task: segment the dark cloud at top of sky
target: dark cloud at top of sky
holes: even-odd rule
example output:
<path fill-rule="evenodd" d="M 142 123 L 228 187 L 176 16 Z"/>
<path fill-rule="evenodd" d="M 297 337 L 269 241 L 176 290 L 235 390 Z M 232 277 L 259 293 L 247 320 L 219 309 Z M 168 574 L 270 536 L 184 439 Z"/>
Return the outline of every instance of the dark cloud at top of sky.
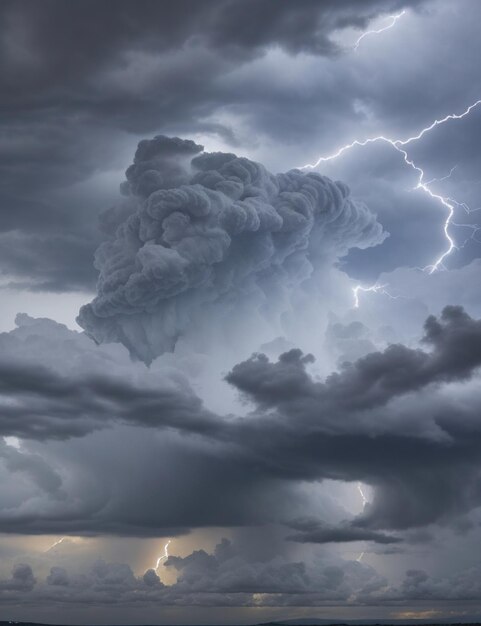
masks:
<path fill-rule="evenodd" d="M 426 106 L 413 107 L 420 89 L 410 68 L 425 52 L 416 45 L 404 46 L 406 56 L 398 56 L 396 71 L 377 57 L 370 66 L 369 55 L 355 55 L 336 40 L 337 32 L 347 28 L 365 29 L 372 18 L 408 8 L 408 16 L 428 15 L 443 34 L 438 41 L 458 41 L 442 22 L 444 4 L 423 1 L 303 2 L 251 1 L 248 6 L 237 1 L 170 4 L 150 2 L 77 3 L 68 9 L 55 0 L 41 4 L 30 1 L 3 2 L 1 22 L 3 115 L 0 156 L 1 182 L 0 213 L 32 215 L 26 229 L 17 221 L 15 234 L 5 227 L 2 264 L 17 286 L 49 291 L 92 290 L 96 275 L 90 259 L 101 238 L 95 223 L 100 211 L 113 202 L 116 183 L 109 183 L 109 194 L 99 194 L 95 175 L 125 168 L 129 152 L 141 136 L 162 132 L 187 134 L 199 132 L 245 150 L 262 145 L 262 155 L 283 153 L 282 170 L 301 164 L 307 157 L 356 137 L 382 132 L 407 134 L 445 112 L 437 109 L 441 100 L 448 110 L 461 109 L 473 90 L 448 88 L 451 81 L 437 81 L 435 87 L 425 90 Z M 440 216 L 434 203 L 397 188 L 398 169 L 383 155 L 379 160 L 369 152 L 370 160 L 381 174 L 370 187 L 350 164 L 329 175 L 353 182 L 354 193 L 368 201 L 392 236 L 381 249 L 362 255 L 352 252 L 347 267 L 356 277 L 371 281 L 381 268 L 388 270 L 406 259 L 406 245 L 415 264 L 424 266 L 443 245 Z M 446 150 L 436 150 L 436 175 L 446 173 L 453 164 Z M 71 198 L 71 185 L 86 180 L 91 189 L 75 202 Z M 478 254 L 474 241 L 457 253 L 460 261 Z M 35 227 L 40 215 L 44 225 L 55 223 L 56 238 L 46 235 L 44 226 Z M 429 84 L 434 72 L 422 75 L 421 84 Z M 430 231 L 433 236 L 420 242 L 418 233 Z M 462 169 L 469 160 L 462 155 L 457 161 Z M 333 54 L 343 62 L 326 65 Z M 380 75 L 376 84 L 362 77 Z M 466 229 L 460 230 L 456 240 L 464 241 Z M 395 76 L 405 84 L 400 95 Z M 456 54 L 450 49 L 441 56 L 451 58 Z M 396 30 L 390 30 L 388 41 L 396 37 Z M 470 12 L 460 10 L 459 20 Z M 475 37 L 465 37 L 473 47 Z M 473 50 L 467 57 L 477 58 Z"/>
<path fill-rule="evenodd" d="M 2 3 L 2 91 L 6 97 L 4 106 L 10 120 L 15 122 L 8 137 L 19 156 L 29 147 L 33 158 L 43 152 L 35 135 L 27 137 L 24 132 L 29 126 L 33 132 L 40 114 L 44 121 L 53 121 L 52 112 L 66 121 L 67 129 L 94 128 L 99 120 L 126 129 L 148 132 L 165 123 L 165 114 L 175 120 L 206 105 L 207 93 L 205 87 L 210 86 L 219 73 L 258 56 L 268 47 L 277 46 L 291 53 L 336 54 L 340 48 L 330 39 L 335 30 L 353 26 L 361 29 L 376 15 L 405 6 L 423 4 L 406 0 L 346 2 L 303 0 L 294 4 L 287 1 L 260 0 L 246 4 L 238 0 L 197 2 L 190 0 L 167 4 L 143 0 L 139 3 L 106 1 L 100 4 L 89 0 L 67 7 L 57 0 L 48 0 L 40 5 L 30 0 Z M 159 93 L 154 83 L 140 97 L 132 93 L 128 96 L 115 79 L 115 73 L 135 57 L 172 54 L 185 46 L 210 50 L 224 57 L 224 62 L 205 57 L 201 83 L 195 75 L 196 63 L 181 76 L 164 76 L 163 90 L 170 90 L 170 103 L 161 97 L 156 101 L 159 113 L 155 114 L 152 88 Z M 184 99 L 184 86 L 190 83 L 198 97 Z M 14 172 L 11 163 L 6 171 Z M 98 81 L 101 75 L 110 79 Z"/>
<path fill-rule="evenodd" d="M 237 128 L 221 118 L 224 108 L 250 99 L 249 111 L 260 115 L 267 105 L 272 114 L 282 103 L 257 102 L 256 88 L 221 86 L 221 79 L 275 49 L 294 56 L 306 53 L 320 59 L 343 52 L 334 37 L 336 31 L 351 27 L 362 29 L 376 16 L 405 7 L 422 7 L 425 2 L 408 0 L 345 2 L 303 0 L 295 3 L 271 0 L 250 1 L 247 5 L 239 0 L 198 2 L 186 0 L 174 4 L 147 0 L 97 3 L 89 0 L 66 6 L 57 0 L 48 0 L 40 5 L 32 0 L 5 1 L 0 5 L 0 88 L 3 94 L 0 130 L 0 228 L 5 233 L 1 259 L 4 270 L 19 288 L 53 291 L 92 290 L 96 276 L 90 259 L 101 238 L 94 225 L 100 211 L 112 202 L 116 185 L 109 183 L 109 193 L 99 193 L 97 175 L 125 168 L 129 151 L 142 135 L 163 132 L 191 133 L 199 130 L 234 145 L 239 143 Z M 2 214 L 31 217 L 25 229 L 22 218 L 13 225 L 2 228 Z M 90 188 L 79 193 L 71 186 L 86 181 Z M 292 123 L 306 116 L 293 115 L 291 105 L 286 103 Z M 44 233 L 54 224 L 56 238 Z M 283 135 L 291 128 L 282 122 Z M 33 259 L 45 259 L 36 265 Z M 79 221 L 79 214 L 89 217 Z"/>
<path fill-rule="evenodd" d="M 256 49 L 275 44 L 292 52 L 308 51 L 318 54 L 333 54 L 339 50 L 330 38 L 334 31 L 350 26 L 363 27 L 378 14 L 422 3 L 405 0 L 391 0 L 387 3 L 376 0 L 360 3 L 353 1 L 340 3 L 330 0 L 319 3 L 314 0 L 302 0 L 294 5 L 286 0 L 260 0 L 246 4 L 238 0 L 208 0 L 201 5 L 193 0 L 181 0 L 174 5 L 143 0 L 137 3 L 108 0 L 100 5 L 92 0 L 87 0 L 68 8 L 56 0 L 47 0 L 41 8 L 32 0 L 22 0 L 18 2 L 7 1 L 2 4 L 4 31 L 4 79 L 9 87 L 32 88 L 24 79 L 29 78 L 33 86 L 51 88 L 66 81 L 74 82 L 97 65 L 112 62 L 116 55 L 132 50 L 151 50 L 164 51 L 181 46 L 190 39 L 199 40 L 213 47 L 235 55 L 241 52 L 250 56 Z M 86 38 L 90 45 L 84 46 Z M 40 71 L 34 71 L 40 64 Z"/>

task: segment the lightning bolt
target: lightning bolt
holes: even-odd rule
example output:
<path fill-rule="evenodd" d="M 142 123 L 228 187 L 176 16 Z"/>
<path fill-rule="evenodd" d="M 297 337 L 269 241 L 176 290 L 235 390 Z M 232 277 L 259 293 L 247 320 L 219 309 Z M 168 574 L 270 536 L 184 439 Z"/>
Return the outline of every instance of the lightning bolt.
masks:
<path fill-rule="evenodd" d="M 389 16 L 390 22 L 385 26 L 379 29 L 375 30 L 370 30 L 362 34 L 357 40 L 353 48 L 357 53 L 360 44 L 363 39 L 370 35 L 380 34 L 381 33 L 392 28 L 396 23 L 406 12 L 405 9 L 399 13 Z"/>
<path fill-rule="evenodd" d="M 450 226 L 452 222 L 456 207 L 463 207 L 468 213 L 472 212 L 465 204 L 444 196 L 432 190 L 430 186 L 433 182 L 437 182 L 442 179 L 433 179 L 426 182 L 424 170 L 411 159 L 405 147 L 419 140 L 433 129 L 449 121 L 462 119 L 471 113 L 471 111 L 481 104 L 481 98 L 470 105 L 460 113 L 451 113 L 439 119 L 435 119 L 432 123 L 422 129 L 417 133 L 404 139 L 394 139 L 381 135 L 367 138 L 363 140 L 355 140 L 339 148 L 332 154 L 325 156 L 320 156 L 315 162 L 303 165 L 298 169 L 315 169 L 322 163 L 328 162 L 336 159 L 346 152 L 355 147 L 363 147 L 376 143 L 387 143 L 401 155 L 405 164 L 417 174 L 417 183 L 413 190 L 420 190 L 441 204 L 447 211 L 447 215 L 443 225 L 443 230 L 447 245 L 446 249 L 433 262 L 422 269 L 430 274 L 440 269 L 445 269 L 444 260 L 457 247 L 450 233 Z M 386 293 L 383 290 L 385 286 L 376 284 L 370 287 L 363 287 L 359 285 L 353 289 L 355 307 L 359 308 L 359 291 L 366 291 Z M 463 225 L 473 229 L 472 240 L 476 234 L 481 227 L 469 225 Z M 448 175 L 444 179 L 448 178 L 454 172 L 455 166 Z"/>
<path fill-rule="evenodd" d="M 358 285 L 352 288 L 354 299 L 354 308 L 359 308 L 360 304 L 359 296 L 359 292 L 367 292 L 380 293 L 392 299 L 397 299 L 402 296 L 395 296 L 386 290 L 386 287 L 388 287 L 388 283 L 380 284 L 376 282 L 376 283 L 370 286 L 366 286 Z"/>
<path fill-rule="evenodd" d="M 67 539 L 67 537 L 63 537 L 53 543 L 45 552 L 49 552 L 50 551 Z"/>
<path fill-rule="evenodd" d="M 362 499 L 363 507 L 369 502 L 365 495 L 363 491 L 362 486 L 360 482 L 357 483 L 357 488 Z"/>
<path fill-rule="evenodd" d="M 168 551 L 168 546 L 169 546 L 171 542 L 170 538 L 165 545 L 164 548 L 164 554 L 157 559 L 155 567 L 155 572 L 159 568 L 161 563 L 164 559 L 168 559 L 169 556 Z"/>
<path fill-rule="evenodd" d="M 366 497 L 362 488 L 361 482 L 357 482 L 357 488 L 360 495 L 362 499 L 363 507 L 364 508 L 369 501 Z M 364 551 L 359 554 L 359 555 L 356 560 L 360 563 L 365 553 Z"/>
<path fill-rule="evenodd" d="M 479 231 L 481 231 L 481 226 L 474 224 L 458 223 L 451 220 L 451 224 L 455 226 L 467 228 L 471 230 L 471 236 L 466 239 L 463 244 L 457 247 L 460 249 L 465 247 L 469 240 L 473 240 L 480 244 L 481 242 L 476 236 Z M 463 209 L 468 215 L 481 210 L 481 207 L 473 209 L 468 206 L 466 202 L 459 202 L 452 198 L 448 198 L 450 202 L 455 204 L 457 208 Z M 440 182 L 449 179 L 458 166 L 456 164 L 447 175 L 438 179 L 434 178 L 425 184 L 429 185 L 434 182 Z"/>
<path fill-rule="evenodd" d="M 460 249 L 464 248 L 467 243 L 471 240 L 481 244 L 481 240 L 476 237 L 477 233 L 481 231 L 481 226 L 473 224 L 462 224 L 454 222 L 450 222 L 454 225 L 458 227 L 463 227 L 467 228 L 471 230 L 471 236 L 466 239 L 462 245 L 458 246 L 459 250 Z"/>
<path fill-rule="evenodd" d="M 363 147 L 370 144 L 380 142 L 384 142 L 389 144 L 399 151 L 399 148 L 421 139 L 425 134 L 433 129 L 437 126 L 441 125 L 451 120 L 458 120 L 467 116 L 475 108 L 481 104 L 481 98 L 468 107 L 461 114 L 450 114 L 441 119 L 437 119 L 428 126 L 424 128 L 417 134 L 405 139 L 393 139 L 380 135 L 362 140 L 355 140 L 341 147 L 335 152 L 326 156 L 320 156 L 315 163 L 309 163 L 299 167 L 298 169 L 314 169 L 322 163 L 336 159 L 344 153 L 356 146 Z"/>
<path fill-rule="evenodd" d="M 456 164 L 457 165 L 453 166 L 448 174 L 440 178 L 433 178 L 428 181 L 425 182 L 426 186 L 436 182 L 441 182 L 446 180 L 450 178 L 456 169 L 457 169 L 458 165 Z"/>
<path fill-rule="evenodd" d="M 422 168 L 414 164 L 413 160 L 409 158 L 406 151 L 396 146 L 396 148 L 403 156 L 405 163 L 418 173 L 418 182 L 414 189 L 419 189 L 423 191 L 432 198 L 439 201 L 443 206 L 447 208 L 447 216 L 444 222 L 443 229 L 445 237 L 448 243 L 446 250 L 431 264 L 422 269 L 431 274 L 440 268 L 445 269 L 444 260 L 456 247 L 455 243 L 450 234 L 449 229 L 455 210 L 455 205 L 450 199 L 434 192 L 424 180 L 424 172 Z"/>

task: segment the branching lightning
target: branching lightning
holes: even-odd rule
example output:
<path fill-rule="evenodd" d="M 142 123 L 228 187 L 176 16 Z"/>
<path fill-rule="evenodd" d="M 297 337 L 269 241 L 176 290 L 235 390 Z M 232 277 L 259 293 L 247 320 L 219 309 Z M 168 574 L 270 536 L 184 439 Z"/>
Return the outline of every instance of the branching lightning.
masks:
<path fill-rule="evenodd" d="M 462 245 L 458 246 L 459 249 L 462 249 L 470 240 L 481 244 L 481 240 L 477 238 L 478 232 L 481 232 L 481 226 L 474 224 L 462 224 L 454 222 L 450 222 L 454 225 L 458 227 L 462 227 L 467 228 L 472 231 L 469 237 L 468 236 Z"/>
<path fill-rule="evenodd" d="M 433 178 L 428 181 L 425 182 L 426 186 L 436 182 L 441 182 L 446 180 L 450 178 L 456 169 L 457 169 L 458 165 L 456 164 L 457 165 L 453 166 L 448 174 L 440 178 Z"/>
<path fill-rule="evenodd" d="M 432 198 L 439 201 L 442 205 L 448 209 L 447 216 L 444 222 L 443 229 L 445 237 L 448 243 L 446 250 L 431 264 L 423 269 L 431 274 L 435 271 L 441 268 L 446 269 L 444 265 L 444 260 L 456 247 L 455 243 L 449 232 L 449 228 L 455 211 L 455 205 L 449 199 L 438 194 L 432 191 L 426 182 L 424 182 L 424 172 L 422 168 L 415 165 L 413 161 L 408 156 L 406 151 L 398 147 L 395 148 L 403 155 L 405 163 L 418 173 L 418 182 L 414 189 L 420 189 Z"/>
<path fill-rule="evenodd" d="M 371 35 L 379 34 L 383 32 L 392 28 L 396 23 L 406 12 L 405 9 L 399 13 L 389 16 L 390 22 L 385 26 L 379 29 L 375 30 L 370 30 L 363 33 L 357 40 L 353 48 L 356 52 L 357 51 L 362 40 L 368 36 Z"/>
<path fill-rule="evenodd" d="M 387 143 L 402 155 L 404 163 L 416 173 L 418 180 L 413 190 L 420 190 L 438 202 L 447 209 L 447 215 L 443 225 L 443 230 L 447 245 L 446 249 L 430 264 L 422 269 L 431 274 L 437 270 L 445 269 L 444 262 L 454 249 L 458 248 L 450 232 L 450 228 L 456 208 L 461 206 L 468 213 L 474 212 L 465 204 L 444 196 L 432 190 L 430 185 L 450 177 L 457 166 L 453 167 L 448 175 L 440 179 L 433 179 L 426 181 L 424 170 L 410 158 L 405 147 L 419 140 L 436 127 L 452 120 L 459 120 L 470 114 L 472 110 L 481 104 L 481 98 L 470 105 L 460 113 L 451 113 L 442 118 L 437 119 L 414 135 L 403 139 L 394 139 L 381 135 L 367 138 L 363 140 L 355 140 L 341 147 L 331 154 L 326 156 L 320 156 L 315 162 L 303 165 L 299 169 L 315 169 L 322 163 L 328 162 L 336 159 L 349 150 L 355 147 L 364 147 L 370 144 L 379 143 Z M 377 283 L 369 287 L 357 286 L 353 288 L 355 309 L 359 307 L 359 291 L 367 292 L 382 293 L 389 295 L 384 289 L 386 285 L 381 285 Z M 473 231 L 471 239 L 475 238 L 481 227 L 470 225 L 458 225 L 468 227 Z"/>
<path fill-rule="evenodd" d="M 347 151 L 356 146 L 363 147 L 370 144 L 380 142 L 388 143 L 399 151 L 400 146 L 405 146 L 422 138 L 425 134 L 439 125 L 443 124 L 448 121 L 461 119 L 467 116 L 475 108 L 481 104 L 481 98 L 468 107 L 460 114 L 450 114 L 441 119 L 437 119 L 428 126 L 424 128 L 417 134 L 405 139 L 391 139 L 382 135 L 368 138 L 364 140 L 355 140 L 341 147 L 335 152 L 326 156 L 320 156 L 316 162 L 303 165 L 298 169 L 314 169 L 324 162 L 328 162 L 337 158 Z"/>
<path fill-rule="evenodd" d="M 164 554 L 157 559 L 155 567 L 155 571 L 157 571 L 160 566 L 161 562 L 165 559 L 165 560 L 169 558 L 168 548 L 171 542 L 170 538 L 165 545 L 164 548 Z"/>
<path fill-rule="evenodd" d="M 392 299 L 397 299 L 402 296 L 396 296 L 387 291 L 388 283 L 380 284 L 376 282 L 375 284 L 366 287 L 361 285 L 357 285 L 352 288 L 354 299 L 354 308 L 359 308 L 360 303 L 359 296 L 359 292 L 365 292 L 380 293 Z"/>

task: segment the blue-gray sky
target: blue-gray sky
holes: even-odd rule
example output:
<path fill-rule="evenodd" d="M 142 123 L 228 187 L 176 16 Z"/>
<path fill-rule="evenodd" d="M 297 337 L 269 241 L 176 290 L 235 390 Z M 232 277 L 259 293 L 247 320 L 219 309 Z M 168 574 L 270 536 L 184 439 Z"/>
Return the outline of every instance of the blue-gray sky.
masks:
<path fill-rule="evenodd" d="M 475 0 L 243 0 L 121 1 L 0 0 L 0 256 L 2 301 L 0 347 L 0 606 L 6 619 L 80 623 L 249 623 L 297 617 L 370 618 L 420 617 L 465 619 L 480 616 L 480 495 L 481 229 L 479 20 L 481 7 Z M 305 168 L 346 145 L 384 137 Z M 403 143 L 442 119 L 418 140 Z"/>

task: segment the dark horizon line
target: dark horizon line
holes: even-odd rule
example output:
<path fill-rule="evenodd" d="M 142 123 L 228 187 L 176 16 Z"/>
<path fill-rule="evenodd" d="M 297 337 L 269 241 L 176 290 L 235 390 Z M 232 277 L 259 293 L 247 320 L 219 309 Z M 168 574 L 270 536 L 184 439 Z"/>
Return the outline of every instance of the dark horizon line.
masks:
<path fill-rule="evenodd" d="M 279 620 L 264 622 L 253 622 L 250 624 L 230 624 L 227 626 L 344 626 L 348 625 L 371 626 L 409 626 L 414 624 L 418 624 L 424 626 L 437 626 L 441 625 L 460 626 L 481 626 L 481 617 L 477 617 L 474 622 L 472 617 L 466 620 L 450 618 L 440 619 L 435 621 L 428 619 L 421 618 L 401 619 L 396 618 L 383 620 L 375 619 L 347 619 L 331 620 L 323 618 L 306 618 Z M 0 621 L 0 626 L 80 626 L 78 624 L 59 622 L 38 622 L 7 620 Z M 217 624 L 212 624 L 187 622 L 183 624 L 153 624 L 133 623 L 129 626 L 220 626 Z M 118 626 L 114 621 L 110 624 L 106 625 L 92 623 L 88 624 L 84 624 L 81 626 Z"/>

